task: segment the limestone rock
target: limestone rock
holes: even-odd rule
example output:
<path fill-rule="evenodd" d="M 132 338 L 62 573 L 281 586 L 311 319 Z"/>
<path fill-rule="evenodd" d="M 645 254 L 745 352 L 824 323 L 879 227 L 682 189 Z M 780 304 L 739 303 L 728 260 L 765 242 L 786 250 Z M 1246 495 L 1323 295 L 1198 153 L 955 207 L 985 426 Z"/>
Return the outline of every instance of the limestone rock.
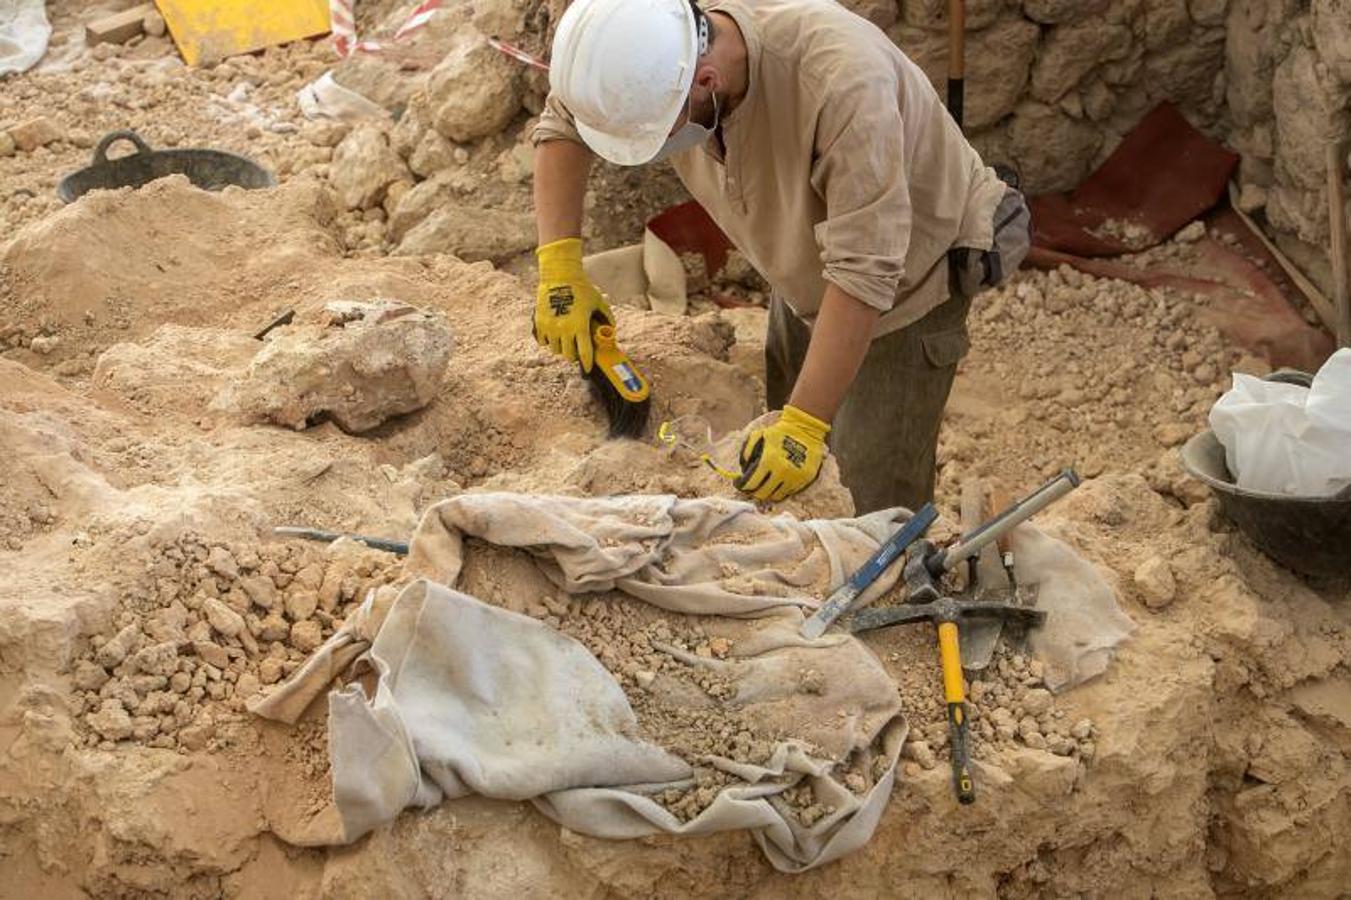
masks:
<path fill-rule="evenodd" d="M 121 702 L 114 698 L 106 698 L 97 711 L 87 716 L 87 721 L 90 727 L 106 740 L 119 741 L 131 737 L 133 728 L 131 718 Z"/>
<path fill-rule="evenodd" d="M 245 699 L 257 694 L 260 688 L 260 684 L 258 676 L 246 672 L 237 678 L 235 689 L 235 696 Z"/>
<path fill-rule="evenodd" d="M 284 641 L 290 634 L 290 625 L 283 617 L 273 612 L 260 621 L 259 637 L 261 640 L 273 642 Z"/>
<path fill-rule="evenodd" d="M 1313 31 L 1314 43 L 1322 60 L 1341 83 L 1346 86 L 1351 86 L 1351 0 L 1313 0 L 1314 26 Z"/>
<path fill-rule="evenodd" d="M 209 665 L 219 669 L 225 668 L 229 661 L 227 651 L 217 643 L 206 641 L 194 642 L 194 651 L 200 660 Z"/>
<path fill-rule="evenodd" d="M 178 659 L 177 646 L 172 642 L 163 642 L 145 648 L 139 651 L 133 659 L 137 669 L 142 673 L 167 677 L 173 675 L 177 670 Z"/>
<path fill-rule="evenodd" d="M 1025 694 L 1021 701 L 1024 712 L 1030 716 L 1040 716 L 1051 708 L 1053 701 L 1052 694 L 1048 690 L 1041 688 L 1034 688 Z"/>
<path fill-rule="evenodd" d="M 1266 187 L 1253 183 L 1244 183 L 1241 189 L 1238 204 L 1240 210 L 1250 214 L 1266 206 L 1268 198 Z"/>
<path fill-rule="evenodd" d="M 1230 0 L 1188 0 L 1188 10 L 1193 21 L 1200 25 L 1211 26 L 1218 26 L 1224 23 Z"/>
<path fill-rule="evenodd" d="M 1024 0 L 1022 5 L 1025 15 L 1032 20 L 1044 24 L 1069 24 L 1097 17 L 1109 4 L 1111 0 Z"/>
<path fill-rule="evenodd" d="M 443 206 L 407 233 L 396 250 L 396 255 L 426 255 L 446 252 L 469 262 L 484 260 L 499 262 L 507 260 L 532 248 L 537 240 L 533 215 L 496 209 L 459 206 Z"/>
<path fill-rule="evenodd" d="M 409 158 L 409 168 L 417 175 L 425 179 L 437 172 L 455 165 L 454 151 L 458 148 L 435 130 L 428 129 L 415 146 Z"/>
<path fill-rule="evenodd" d="M 387 230 L 388 238 L 396 244 L 413 228 L 445 205 L 458 203 L 461 196 L 471 193 L 474 188 L 473 180 L 460 171 L 447 169 L 438 172 L 426 180 L 413 186 L 399 201 L 390 217 Z"/>
<path fill-rule="evenodd" d="M 1227 107 L 1236 127 L 1245 128 L 1264 122 L 1272 115 L 1273 92 L 1272 88 L 1275 65 L 1274 28 L 1263 28 L 1263 14 L 1251 15 L 1244 12 L 1257 7 L 1263 0 L 1236 0 L 1226 21 L 1225 61 L 1224 66 L 1227 77 Z"/>
<path fill-rule="evenodd" d="M 12 136 L 7 132 L 0 132 L 0 158 L 4 158 L 13 156 L 17 150 L 17 146 Z"/>
<path fill-rule="evenodd" d="M 112 669 L 124 660 L 127 655 L 141 642 L 141 632 L 139 626 L 130 623 L 102 645 L 95 654 L 95 661 L 105 669 Z"/>
<path fill-rule="evenodd" d="M 312 619 L 295 623 L 291 626 L 290 635 L 291 643 L 298 650 L 304 653 L 308 653 L 319 647 L 323 640 L 320 625 Z"/>
<path fill-rule="evenodd" d="M 442 317 L 394 301 L 378 300 L 368 302 L 333 303 L 324 309 L 330 320 L 325 325 L 296 325 L 278 331 L 255 357 L 241 382 L 219 399 L 218 404 L 255 419 L 272 421 L 298 430 L 320 417 L 328 417 L 351 434 L 369 430 L 390 418 L 427 406 L 440 388 L 453 343 L 450 330 Z"/>
<path fill-rule="evenodd" d="M 1186 225 L 1175 234 L 1175 240 L 1186 243 L 1193 243 L 1198 241 L 1206 236 L 1206 228 L 1204 222 L 1197 220 Z"/>
<path fill-rule="evenodd" d="M 905 24 L 940 31 L 947 29 L 948 0 L 899 0 L 901 18 Z M 965 14 L 967 31 L 985 28 L 1010 5 L 1005 0 L 967 0 Z M 886 11 L 873 11 L 872 7 L 879 5 L 876 0 L 850 0 L 843 5 L 881 25 L 873 16 L 886 18 Z M 968 64 L 972 61 L 968 54 Z M 891 20 L 896 18 L 893 13 Z"/>
<path fill-rule="evenodd" d="M 260 682 L 265 685 L 273 684 L 281 679 L 283 672 L 283 664 L 281 660 L 269 658 L 261 661 L 259 665 L 259 673 L 258 677 Z"/>
<path fill-rule="evenodd" d="M 1040 28 L 1020 17 L 1010 16 L 982 29 L 968 33 L 965 111 L 964 124 L 968 130 L 978 130 L 994 124 L 1013 112 L 1028 82 L 1040 34 Z M 945 34 L 911 26 L 898 26 L 888 33 L 924 71 L 932 83 L 941 90 L 946 80 L 947 42 Z"/>
<path fill-rule="evenodd" d="M 271 609 L 277 602 L 276 588 L 272 579 L 265 576 L 258 575 L 242 579 L 240 584 L 243 590 L 254 604 L 264 609 Z"/>
<path fill-rule="evenodd" d="M 1145 561 L 1135 570 L 1133 578 L 1147 606 L 1153 609 L 1162 609 L 1173 601 L 1176 591 L 1176 582 L 1171 568 L 1168 562 L 1162 558 L 1155 556 Z"/>
<path fill-rule="evenodd" d="M 379 206 L 389 185 L 401 180 L 411 180 L 407 167 L 392 148 L 384 131 L 373 125 L 366 125 L 351 132 L 335 149 L 330 169 L 330 180 L 344 206 L 349 209 L 363 209 Z"/>
<path fill-rule="evenodd" d="M 1305 47 L 1295 47 L 1285 61 L 1276 68 L 1272 87 L 1278 171 L 1286 183 L 1313 192 L 1322 192 L 1326 179 L 1325 146 L 1330 136 L 1330 129 L 1337 116 L 1344 114 L 1318 70 L 1318 61 L 1313 51 Z M 1319 209 L 1326 205 L 1324 200 L 1319 200 Z"/>
<path fill-rule="evenodd" d="M 109 679 L 108 673 L 100 666 L 87 660 L 81 660 L 76 664 L 72 676 L 73 684 L 79 689 L 85 691 L 96 691 L 104 685 Z"/>
<path fill-rule="evenodd" d="M 1073 119 L 1056 109 L 1040 104 L 1028 102 L 1019 105 L 1010 125 L 1011 150 L 1027 189 L 1033 193 L 1071 188 L 1080 182 L 1088 170 L 1102 142 L 1102 132 L 1094 125 Z"/>
<path fill-rule="evenodd" d="M 165 35 L 167 28 L 165 20 L 158 10 L 152 10 L 143 18 L 143 28 L 146 34 L 151 37 L 161 37 Z"/>
<path fill-rule="evenodd" d="M 480 35 L 468 29 L 451 47 L 443 59 L 428 76 L 427 88 L 433 126 L 442 136 L 456 142 L 465 143 L 498 133 L 506 127 L 521 108 L 518 65 L 494 48 Z"/>
<path fill-rule="evenodd" d="M 1062 26 L 1051 31 L 1043 43 L 1032 73 L 1032 97 L 1049 104 L 1058 101 L 1073 88 L 1095 67 L 1105 62 L 1122 59 L 1131 52 L 1131 29 L 1121 25 L 1111 25 L 1096 21 L 1089 21 L 1082 24 Z"/>
<path fill-rule="evenodd" d="M 210 720 L 186 726 L 178 732 L 178 742 L 187 750 L 194 751 L 205 749 L 215 734 L 215 725 Z"/>
<path fill-rule="evenodd" d="M 293 621 L 299 621 L 310 618 L 318 608 L 318 595 L 316 591 L 300 590 L 288 594 L 285 601 L 286 614 Z"/>
<path fill-rule="evenodd" d="M 226 637 L 235 637 L 245 630 L 245 623 L 242 616 L 216 598 L 207 598 L 203 605 L 203 611 L 214 630 Z"/>
<path fill-rule="evenodd" d="M 1157 50 L 1178 44 L 1185 38 L 1191 25 L 1191 18 L 1188 8 L 1187 0 L 1146 0 L 1142 18 L 1144 42 L 1148 50 Z"/>
<path fill-rule="evenodd" d="M 504 40 L 511 40 L 523 31 L 530 4 L 525 0 L 473 0 L 471 24 L 482 34 L 495 36 Z"/>
<path fill-rule="evenodd" d="M 49 118 L 45 116 L 39 116 L 12 127 L 8 129 L 8 133 L 18 150 L 25 152 L 30 152 L 37 148 L 62 139 L 64 133 L 59 126 Z"/>
<path fill-rule="evenodd" d="M 232 579 L 237 577 L 239 572 L 238 565 L 232 554 L 226 548 L 219 546 L 214 546 L 210 549 L 206 563 L 207 567 L 213 572 L 225 578 Z"/>

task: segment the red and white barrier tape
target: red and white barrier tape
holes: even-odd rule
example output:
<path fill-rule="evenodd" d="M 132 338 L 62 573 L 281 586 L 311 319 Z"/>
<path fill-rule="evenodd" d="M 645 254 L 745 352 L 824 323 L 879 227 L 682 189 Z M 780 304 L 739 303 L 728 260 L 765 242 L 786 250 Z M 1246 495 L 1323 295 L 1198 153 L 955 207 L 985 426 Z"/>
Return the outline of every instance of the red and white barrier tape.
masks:
<path fill-rule="evenodd" d="M 329 0 L 333 42 L 339 56 L 345 58 L 356 52 L 377 53 L 386 49 L 387 44 L 373 40 L 361 40 L 357 38 L 353 8 L 355 0 Z M 441 6 L 442 0 L 424 0 L 392 36 L 392 42 L 398 42 L 427 25 L 435 11 Z M 488 43 L 500 52 L 534 68 L 547 72 L 549 68 L 547 63 L 519 48 L 489 36 Z"/>
<path fill-rule="evenodd" d="M 487 42 L 496 49 L 509 56 L 530 66 L 547 72 L 549 68 L 548 64 L 527 52 L 491 36 Z"/>
<path fill-rule="evenodd" d="M 329 0 L 331 28 L 335 49 L 340 57 L 345 58 L 356 52 L 378 53 L 385 49 L 387 45 L 379 41 L 357 39 L 353 6 L 355 0 Z M 437 8 L 441 6 L 442 0 L 424 0 L 394 34 L 392 41 L 400 41 L 426 25 Z"/>

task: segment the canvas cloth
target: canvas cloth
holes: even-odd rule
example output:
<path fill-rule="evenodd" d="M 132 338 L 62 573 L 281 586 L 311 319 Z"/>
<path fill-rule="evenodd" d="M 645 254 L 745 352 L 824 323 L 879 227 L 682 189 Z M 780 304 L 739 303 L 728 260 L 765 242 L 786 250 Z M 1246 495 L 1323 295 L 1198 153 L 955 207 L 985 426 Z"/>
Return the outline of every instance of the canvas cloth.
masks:
<path fill-rule="evenodd" d="M 249 706 L 257 714 L 292 723 L 343 668 L 369 666 L 377 677 L 370 693 L 357 681 L 329 695 L 330 756 L 339 830 L 314 836 L 310 843 L 347 843 L 409 809 L 471 794 L 531 801 L 544 813 L 574 831 L 612 838 L 749 829 L 775 868 L 799 872 L 840 857 L 868 841 L 890 796 L 906 728 L 894 683 L 865 644 L 840 632 L 809 642 L 796 634 L 804 612 L 841 583 L 909 514 L 891 509 L 855 519 L 805 521 L 767 516 L 742 501 L 651 496 L 575 498 L 491 493 L 459 495 L 429 508 L 412 539 L 406 572 L 414 580 L 400 592 L 376 592 L 291 680 Z M 683 824 L 648 795 L 688 780 L 692 771 L 683 760 L 635 736 L 636 719 L 619 684 L 581 644 L 534 619 L 483 603 L 453 589 L 463 568 L 466 536 L 529 552 L 552 583 L 574 596 L 615 591 L 674 612 L 724 617 L 737 636 L 730 660 L 682 656 L 687 663 L 720 668 L 735 678 L 741 713 L 789 735 L 760 766 L 716 758 L 701 761 L 742 778 L 695 818 Z M 819 800 L 835 810 L 808 827 L 775 795 L 808 778 Z M 861 796 L 850 791 L 831 774 L 835 764 L 851 756 L 877 777 Z M 802 694 L 793 675 L 808 666 L 823 673 L 825 688 L 818 694 Z M 894 586 L 900 567 L 892 567 L 869 591 L 873 598 Z"/>

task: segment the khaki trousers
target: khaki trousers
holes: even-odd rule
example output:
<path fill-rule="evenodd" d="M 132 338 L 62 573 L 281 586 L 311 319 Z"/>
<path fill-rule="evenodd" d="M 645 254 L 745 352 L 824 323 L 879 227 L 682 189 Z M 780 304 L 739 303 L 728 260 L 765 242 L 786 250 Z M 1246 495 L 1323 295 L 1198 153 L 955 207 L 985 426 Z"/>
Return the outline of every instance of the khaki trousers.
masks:
<path fill-rule="evenodd" d="M 970 347 L 965 323 L 972 301 L 957 293 L 914 324 L 874 340 L 858 374 L 835 417 L 829 442 L 839 466 L 843 483 L 851 491 L 858 514 L 900 505 L 913 510 L 933 496 L 937 442 L 944 410 L 959 361 Z M 779 410 L 787 401 L 805 360 L 811 330 L 776 296 L 771 302 L 765 352 L 767 406 Z"/>

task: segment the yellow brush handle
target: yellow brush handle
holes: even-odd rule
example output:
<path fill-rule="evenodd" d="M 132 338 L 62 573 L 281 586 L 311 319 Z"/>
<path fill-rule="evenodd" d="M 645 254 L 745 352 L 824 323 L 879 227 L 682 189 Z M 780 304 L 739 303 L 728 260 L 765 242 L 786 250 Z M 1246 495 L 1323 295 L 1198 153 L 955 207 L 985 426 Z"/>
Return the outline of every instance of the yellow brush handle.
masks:
<path fill-rule="evenodd" d="M 959 802 L 966 804 L 974 802 L 975 796 L 969 761 L 968 723 L 966 711 L 958 627 L 953 622 L 942 622 L 937 626 L 944 687 L 950 730 L 951 756 L 954 786 Z"/>

